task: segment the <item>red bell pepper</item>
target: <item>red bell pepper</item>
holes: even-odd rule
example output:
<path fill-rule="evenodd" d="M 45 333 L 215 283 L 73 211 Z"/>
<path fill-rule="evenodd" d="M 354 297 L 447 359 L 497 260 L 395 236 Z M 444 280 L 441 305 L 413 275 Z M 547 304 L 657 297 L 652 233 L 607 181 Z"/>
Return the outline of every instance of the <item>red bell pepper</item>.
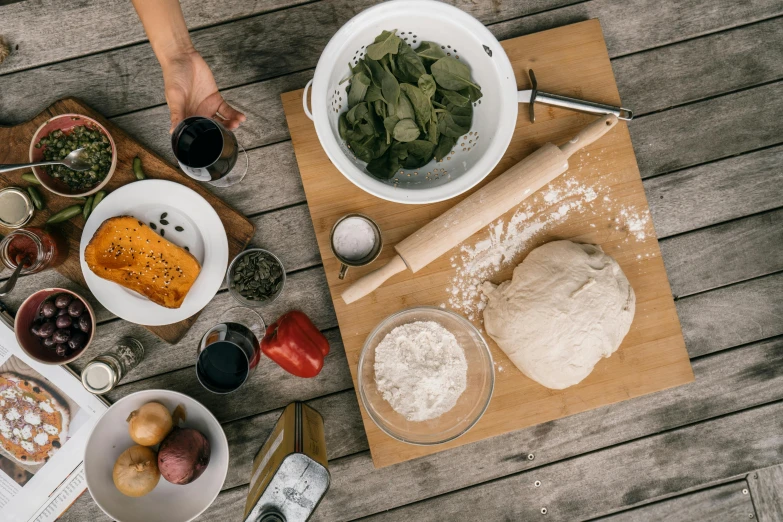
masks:
<path fill-rule="evenodd" d="M 261 351 L 288 372 L 296 376 L 306 378 L 315 377 L 322 369 L 324 362 L 324 358 L 329 352 L 330 347 L 326 338 L 303 312 L 295 310 L 286 313 L 268 327 L 261 343 Z"/>

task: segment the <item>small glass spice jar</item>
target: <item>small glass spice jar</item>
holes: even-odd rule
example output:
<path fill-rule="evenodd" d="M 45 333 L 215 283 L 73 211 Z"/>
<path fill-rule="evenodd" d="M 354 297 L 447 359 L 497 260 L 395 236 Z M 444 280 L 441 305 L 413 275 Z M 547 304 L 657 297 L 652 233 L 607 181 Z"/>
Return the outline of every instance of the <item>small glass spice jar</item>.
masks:
<path fill-rule="evenodd" d="M 17 187 L 8 187 L 0 190 L 0 225 L 13 229 L 21 227 L 28 223 L 32 218 L 35 210 L 32 201 L 26 192 Z"/>
<path fill-rule="evenodd" d="M 20 263 L 24 263 L 21 274 L 34 274 L 46 269 L 58 266 L 66 259 L 68 252 L 68 245 L 61 237 L 46 230 L 35 227 L 15 229 L 0 242 L 0 259 L 6 267 L 12 270 L 16 268 Z"/>
<path fill-rule="evenodd" d="M 83 386 L 92 393 L 98 395 L 106 393 L 115 387 L 123 377 L 139 364 L 144 356 L 144 348 L 139 340 L 129 337 L 124 337 L 119 340 L 116 350 L 104 353 L 96 357 L 85 366 L 81 374 Z"/>

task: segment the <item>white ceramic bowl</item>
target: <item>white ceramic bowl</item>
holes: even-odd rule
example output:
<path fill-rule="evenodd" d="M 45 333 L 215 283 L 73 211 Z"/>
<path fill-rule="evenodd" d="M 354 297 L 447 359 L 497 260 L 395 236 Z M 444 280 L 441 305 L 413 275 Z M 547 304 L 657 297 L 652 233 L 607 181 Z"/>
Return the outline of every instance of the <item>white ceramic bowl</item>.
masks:
<path fill-rule="evenodd" d="M 457 313 L 430 306 L 421 306 L 398 311 L 382 321 L 368 337 L 361 353 L 358 366 L 358 387 L 363 406 L 376 425 L 389 435 L 403 442 L 419 445 L 432 445 L 445 443 L 464 434 L 476 424 L 488 407 L 494 388 L 494 365 L 488 345 L 477 329 L 468 321 Z M 417 422 L 409 421 L 402 415 L 396 412 L 378 391 L 375 376 L 375 351 L 380 342 L 396 327 L 416 321 L 435 321 L 454 335 L 464 352 L 467 364 L 467 385 L 454 407 L 439 417 L 427 421 Z"/>
<path fill-rule="evenodd" d="M 394 0 L 371 7 L 352 18 L 332 37 L 319 59 L 312 83 L 312 117 L 320 143 L 331 161 L 346 178 L 363 190 L 378 197 L 399 203 L 422 204 L 446 200 L 465 192 L 485 178 L 499 162 L 508 147 L 515 129 L 518 109 L 517 84 L 511 64 L 500 43 L 482 23 L 460 9 L 438 1 L 426 0 Z M 365 163 L 355 157 L 340 137 L 338 123 L 340 114 L 348 109 L 345 77 L 349 74 L 348 64 L 354 65 L 364 54 L 364 50 L 382 30 L 396 30 L 400 37 L 415 49 L 424 41 L 437 42 L 451 57 L 457 57 L 471 68 L 471 76 L 482 88 L 483 96 L 474 106 L 473 122 L 468 135 L 460 139 L 449 157 L 438 164 L 435 160 L 418 169 L 405 170 L 393 180 L 381 181 L 365 171 Z M 308 89 L 305 89 L 305 108 L 308 113 L 307 102 Z"/>
<path fill-rule="evenodd" d="M 96 504 L 110 517 L 121 522 L 185 522 L 193 520 L 208 508 L 219 494 L 225 480 L 228 468 L 229 456 L 227 439 L 218 421 L 206 407 L 184 394 L 166 390 L 145 390 L 126 396 L 110 407 L 93 429 L 86 446 L 84 464 L 86 479 L 89 491 Z M 114 464 L 121 453 L 135 444 L 129 436 L 126 419 L 131 412 L 150 401 L 160 402 L 173 411 L 177 405 L 183 405 L 187 413 L 187 419 L 182 426 L 196 429 L 206 436 L 210 444 L 211 452 L 210 461 L 204 473 L 189 485 L 177 485 L 169 483 L 162 477 L 154 490 L 145 496 L 137 498 L 128 497 L 119 492 L 113 483 L 112 474 Z"/>

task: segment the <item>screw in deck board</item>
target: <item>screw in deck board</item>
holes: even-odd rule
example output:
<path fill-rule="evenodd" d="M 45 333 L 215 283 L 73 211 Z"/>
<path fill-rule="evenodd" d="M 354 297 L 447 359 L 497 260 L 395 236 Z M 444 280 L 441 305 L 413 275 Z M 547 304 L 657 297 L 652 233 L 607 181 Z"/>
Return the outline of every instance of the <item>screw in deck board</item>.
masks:
<path fill-rule="evenodd" d="M 530 461 L 534 460 L 535 457 L 534 454 L 531 453 L 527 455 L 527 459 Z"/>
<path fill-rule="evenodd" d="M 534 486 L 537 488 L 541 486 L 541 482 L 537 480 L 534 482 Z"/>
<path fill-rule="evenodd" d="M 540 511 L 542 515 L 546 515 L 548 511 L 546 507 L 542 507 Z"/>
<path fill-rule="evenodd" d="M 742 493 L 746 495 L 750 492 L 747 490 L 749 489 L 745 488 L 743 490 L 742 488 Z"/>

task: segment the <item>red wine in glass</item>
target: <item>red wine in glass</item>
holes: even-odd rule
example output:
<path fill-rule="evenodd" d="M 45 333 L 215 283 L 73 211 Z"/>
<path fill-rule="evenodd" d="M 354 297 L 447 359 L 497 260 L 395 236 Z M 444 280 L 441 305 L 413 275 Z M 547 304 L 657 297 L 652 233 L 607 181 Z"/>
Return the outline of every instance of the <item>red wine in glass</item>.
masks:
<path fill-rule="evenodd" d="M 235 169 L 241 147 L 238 143 L 234 134 L 217 121 L 204 117 L 194 116 L 185 119 L 176 126 L 171 138 L 172 148 L 182 170 L 191 178 L 221 187 L 233 185 L 241 181 L 247 172 L 247 153 L 243 151 L 245 158 L 245 169 Z"/>
<path fill-rule="evenodd" d="M 245 383 L 260 360 L 260 341 L 264 332 L 264 323 L 259 315 L 247 308 L 235 308 L 222 315 L 221 322 L 208 330 L 199 343 L 196 371 L 199 382 L 208 390 L 214 393 L 223 394 L 235 391 Z"/>

